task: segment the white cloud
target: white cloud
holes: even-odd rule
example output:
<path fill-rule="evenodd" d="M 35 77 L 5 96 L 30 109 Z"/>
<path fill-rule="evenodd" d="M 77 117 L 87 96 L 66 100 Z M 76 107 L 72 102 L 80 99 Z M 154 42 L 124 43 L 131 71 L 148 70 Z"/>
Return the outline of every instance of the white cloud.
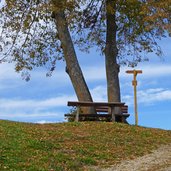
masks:
<path fill-rule="evenodd" d="M 103 65 L 93 65 L 95 66 L 87 67 L 83 67 L 83 71 L 85 78 L 87 81 L 91 81 L 92 83 L 92 81 L 105 80 L 106 78 L 105 69 Z"/>
<path fill-rule="evenodd" d="M 58 95 L 60 96 L 44 99 L 19 99 L 15 98 L 11 99 L 6 98 L 0 99 L 0 118 L 11 118 L 9 119 L 18 118 L 29 118 L 48 117 L 55 117 L 57 121 L 62 119 L 60 118 L 64 118 L 64 114 L 63 109 L 60 109 L 60 107 L 66 107 L 67 110 L 67 101 L 72 101 L 76 100 L 77 102 L 77 99 L 75 95 Z M 94 101 L 106 101 L 106 88 L 103 86 L 98 86 L 91 90 L 92 96 L 94 97 Z"/>
<path fill-rule="evenodd" d="M 32 120 L 36 120 L 39 118 L 55 118 L 55 120 L 62 121 L 64 121 L 64 110 L 61 108 L 59 107 L 67 107 L 67 101 L 76 99 L 77 98 L 73 95 L 69 96 L 65 95 L 61 95 L 63 96 L 60 96 L 43 100 L 39 100 L 35 99 L 33 100 L 13 99 L 0 99 L 0 119 L 21 120 L 21 119 L 27 121 L 30 119 Z"/>
<path fill-rule="evenodd" d="M 120 74 L 119 74 L 121 79 L 125 78 L 129 78 L 132 79 L 131 75 L 124 72 L 127 70 L 139 69 L 143 71 L 143 73 L 137 76 L 140 78 L 153 78 L 154 81 L 155 79 L 156 78 L 166 76 L 167 76 L 171 75 L 171 64 L 162 63 L 156 63 L 154 64 L 146 62 L 145 64 L 139 64 L 138 67 L 134 68 L 127 67 L 123 67 L 121 66 L 120 70 Z M 93 82 L 98 81 L 102 81 L 106 80 L 105 66 L 101 64 L 100 65 L 96 65 L 89 67 L 83 67 L 83 72 L 86 80 L 89 81 Z"/>
<path fill-rule="evenodd" d="M 166 101 L 171 100 L 171 90 L 164 89 L 160 88 L 155 88 L 157 89 L 149 89 L 144 91 L 140 91 L 138 92 L 139 96 L 138 94 L 140 100 L 138 100 L 142 103 L 152 103 L 162 101 Z"/>
<path fill-rule="evenodd" d="M 39 117 L 37 118 L 42 117 L 53 117 L 60 118 L 64 116 L 64 113 L 60 112 L 62 111 L 50 112 L 35 112 L 34 110 L 30 112 L 30 113 L 23 110 L 22 112 L 18 111 L 13 110 L 15 111 L 10 110 L 12 111 L 10 111 L 0 112 L 0 117 L 3 118 L 35 118 Z"/>
<path fill-rule="evenodd" d="M 21 73 L 16 73 L 14 69 L 14 64 L 8 63 L 2 63 L 4 64 L 0 64 L 0 90 L 3 90 L 14 89 L 22 87 L 22 88 L 31 86 L 33 91 L 36 89 L 40 89 L 40 87 L 47 90 L 53 87 L 57 88 L 58 87 L 62 87 L 71 84 L 69 78 L 65 72 L 62 67 L 58 69 L 58 67 L 56 71 L 55 70 L 51 77 L 46 77 L 47 70 L 42 68 L 39 68 L 30 72 L 31 78 L 32 79 L 28 82 L 27 82 L 24 80 L 22 80 Z M 49 86 L 44 86 L 44 85 L 48 85 Z"/>
<path fill-rule="evenodd" d="M 91 91 L 92 96 L 94 101 L 100 101 L 98 102 L 103 101 L 107 101 L 107 91 L 106 87 L 102 86 L 98 86 L 93 89 Z"/>
<path fill-rule="evenodd" d="M 6 1 L 4 0 L 0 0 L 0 8 L 1 8 L 6 5 Z"/>
<path fill-rule="evenodd" d="M 0 99 L 0 109 L 4 109 L 5 110 L 10 109 L 8 110 L 15 109 L 33 109 L 43 109 L 57 107 L 61 106 L 65 106 L 67 105 L 67 101 L 76 99 L 77 98 L 73 95 L 69 96 L 65 95 L 61 95 L 63 96 L 60 96 L 52 98 L 42 100 L 34 99 L 29 100 L 17 99 Z"/>
<path fill-rule="evenodd" d="M 15 79 L 20 77 L 19 74 L 16 73 L 14 69 L 15 65 L 14 67 L 14 64 L 8 63 L 3 63 L 1 64 L 0 65 L 0 80 L 10 79 L 14 79 L 15 81 Z"/>
<path fill-rule="evenodd" d="M 37 123 L 43 124 L 46 123 L 53 123 L 62 122 L 66 122 L 65 118 L 64 117 L 64 113 L 61 109 L 61 111 L 56 110 L 58 111 L 52 112 L 40 112 L 36 113 L 35 111 L 31 111 L 30 113 L 26 113 L 25 111 L 19 112 L 20 111 L 12 112 L 12 111 L 7 113 L 3 112 L 0 112 L 0 119 L 20 121 L 23 121 Z"/>
<path fill-rule="evenodd" d="M 151 89 L 143 90 L 137 92 L 138 98 L 138 103 L 149 104 L 153 104 L 157 102 L 167 101 L 171 101 L 171 91 L 170 89 L 156 88 L 155 89 Z M 123 96 L 123 102 L 124 100 L 127 104 L 132 105 L 133 105 L 133 99 L 134 99 L 133 95 L 127 95 Z"/>
<path fill-rule="evenodd" d="M 69 77 L 65 71 L 65 64 L 61 62 L 61 66 L 59 63 L 55 71 L 52 73 L 52 77 L 47 77 L 46 79 L 46 74 L 48 70 L 44 68 L 38 68 L 30 72 L 31 76 L 31 81 L 34 80 L 41 80 L 45 81 L 50 79 L 49 83 L 50 82 L 54 83 L 59 83 L 66 84 L 71 81 L 70 80 Z M 5 80 L 10 80 L 15 82 L 17 79 L 17 83 L 19 84 L 23 82 L 20 73 L 16 73 L 14 69 L 15 68 L 15 64 L 13 63 L 3 63 L 1 64 L 0 65 L 0 80 L 1 82 Z M 100 65 L 101 66 L 91 66 L 83 67 L 82 69 L 86 80 L 89 81 L 103 80 L 106 78 L 105 74 L 105 70 L 104 66 Z"/>
<path fill-rule="evenodd" d="M 76 100 L 76 96 L 74 95 L 66 96 L 68 95 L 61 95 L 61 96 L 45 99 L 44 100 L 32 99 L 27 100 L 21 99 L 0 99 L 0 118 L 3 119 L 10 119 L 12 120 L 16 118 L 21 118 L 26 120 L 29 118 L 40 121 L 40 123 L 47 123 L 52 121 L 48 121 L 48 118 L 54 118 L 59 121 L 64 121 L 64 110 L 59 108 L 64 106 L 67 110 L 67 101 L 72 100 L 70 101 Z M 138 103 L 143 104 L 154 104 L 155 102 L 159 102 L 171 100 L 171 89 L 155 88 L 153 89 L 149 89 L 138 91 Z M 106 88 L 105 86 L 98 86 L 91 90 L 91 91 L 94 101 L 107 101 Z M 122 101 L 126 103 L 128 105 L 133 105 L 133 95 L 127 94 L 123 96 Z M 38 119 L 38 118 L 42 118 L 43 119 Z"/>
<path fill-rule="evenodd" d="M 42 124 L 55 123 L 59 123 L 59 121 L 51 121 L 45 120 L 42 120 L 34 122 L 38 124 Z"/>
<path fill-rule="evenodd" d="M 47 69 L 37 69 L 31 72 L 31 81 L 35 83 L 37 82 L 48 83 L 48 85 L 65 86 L 69 84 L 71 84 L 70 81 L 69 77 L 64 70 L 64 66 L 62 67 L 57 67 L 57 68 L 50 78 L 46 78 Z M 15 87 L 20 86 L 26 84 L 23 80 L 22 81 L 21 74 L 15 72 L 14 69 L 14 64 L 1 64 L 0 73 L 0 89 Z M 138 79 L 145 78 L 153 78 L 154 81 L 156 78 L 171 75 L 171 65 L 167 64 L 163 64 L 157 63 L 156 65 L 154 64 L 150 64 L 146 63 L 146 65 L 141 65 L 136 69 L 140 69 L 144 72 L 139 77 L 138 75 Z M 83 71 L 85 78 L 88 82 L 104 81 L 106 80 L 105 65 L 104 67 L 101 63 L 98 67 L 98 65 L 92 66 L 83 67 Z M 121 79 L 126 78 L 130 78 L 132 81 L 132 75 L 129 74 L 129 75 L 124 72 L 127 70 L 132 70 L 132 68 L 125 67 L 121 67 L 120 77 Z M 10 80 L 10 85 L 5 84 L 5 81 L 7 81 Z"/>

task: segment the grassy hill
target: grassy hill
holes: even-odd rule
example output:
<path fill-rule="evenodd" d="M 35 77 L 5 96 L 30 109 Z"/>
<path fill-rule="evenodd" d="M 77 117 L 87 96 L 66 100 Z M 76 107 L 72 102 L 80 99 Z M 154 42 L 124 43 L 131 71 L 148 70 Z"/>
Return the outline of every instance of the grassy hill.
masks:
<path fill-rule="evenodd" d="M 132 159 L 145 154 L 149 153 L 161 145 L 171 143 L 171 131 L 167 131 L 158 129 L 152 129 L 116 123 L 95 122 L 79 123 L 70 123 L 46 124 L 42 125 L 36 124 L 21 123 L 6 121 L 0 121 L 0 170 L 2 171 L 6 170 L 17 171 L 57 171 L 71 170 L 75 171 L 80 170 L 85 170 L 90 166 L 100 166 L 104 167 L 119 162 L 124 159 Z"/>

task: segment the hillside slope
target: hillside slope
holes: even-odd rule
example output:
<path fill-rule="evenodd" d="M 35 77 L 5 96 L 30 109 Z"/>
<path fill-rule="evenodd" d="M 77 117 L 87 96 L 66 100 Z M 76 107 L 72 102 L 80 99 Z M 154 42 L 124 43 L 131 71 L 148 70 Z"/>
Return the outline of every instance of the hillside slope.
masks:
<path fill-rule="evenodd" d="M 98 167 L 93 167 L 93 170 L 96 171 L 171 171 L 171 144 L 167 145 L 163 145 L 158 148 L 158 149 L 153 151 L 152 153 L 144 155 L 145 156 L 138 157 L 132 160 L 125 160 L 118 164 L 116 164 L 107 168 L 103 168 L 96 166 Z"/>
<path fill-rule="evenodd" d="M 21 123 L 6 121 L 0 121 L 0 170 L 3 171 L 7 170 L 18 171 L 22 170 L 31 171 L 56 171 L 71 170 L 75 171 L 80 170 L 87 170 L 91 166 L 97 166 L 104 167 L 115 164 L 128 159 L 134 159 L 138 156 L 142 156 L 148 153 L 162 145 L 171 143 L 171 131 L 160 130 L 126 125 L 126 124 L 98 122 L 73 123 L 47 124 L 42 125 L 38 124 Z"/>

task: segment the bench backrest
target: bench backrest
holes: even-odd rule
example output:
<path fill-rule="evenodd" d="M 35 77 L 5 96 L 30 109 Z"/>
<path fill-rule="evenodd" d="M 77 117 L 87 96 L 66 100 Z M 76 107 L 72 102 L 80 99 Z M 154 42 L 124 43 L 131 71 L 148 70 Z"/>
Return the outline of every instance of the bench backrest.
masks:
<path fill-rule="evenodd" d="M 96 108 L 96 112 L 102 112 L 107 113 L 109 109 L 108 106 L 100 106 Z M 128 113 L 128 106 L 126 105 L 122 106 L 121 109 L 122 113 Z"/>

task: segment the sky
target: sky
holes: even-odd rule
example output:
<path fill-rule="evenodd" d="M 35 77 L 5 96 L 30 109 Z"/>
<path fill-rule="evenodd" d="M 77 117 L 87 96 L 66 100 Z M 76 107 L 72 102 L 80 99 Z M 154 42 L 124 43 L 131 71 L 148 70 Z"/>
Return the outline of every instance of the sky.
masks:
<path fill-rule="evenodd" d="M 64 114 L 69 112 L 71 108 L 67 106 L 67 101 L 72 101 L 77 100 L 76 96 L 69 78 L 65 72 L 65 62 L 61 61 L 58 61 L 56 69 L 51 77 L 46 77 L 47 70 L 44 68 L 38 68 L 31 72 L 31 80 L 28 82 L 22 80 L 21 73 L 16 73 L 14 70 L 14 64 L 7 63 L 0 65 L 0 119 L 16 121 L 37 123 L 62 122 L 66 121 L 64 118 Z M 141 69 L 144 73 L 137 76 L 138 85 L 137 87 L 138 103 L 139 126 L 159 128 L 171 130 L 171 62 L 171 46 L 170 39 L 166 38 L 159 42 L 163 50 L 164 55 L 161 59 L 154 54 L 149 55 L 150 62 L 140 63 L 136 69 Z M 94 101 L 107 101 L 105 69 L 104 64 L 104 57 L 99 55 L 93 48 L 89 54 L 83 53 L 77 50 L 77 56 L 87 83 L 91 92 Z M 126 103 L 129 107 L 129 112 L 130 116 L 128 119 L 129 124 L 135 124 L 133 94 L 133 88 L 132 83 L 133 75 L 127 74 L 124 72 L 133 68 L 121 67 L 120 76 L 120 81 L 122 101 Z"/>

